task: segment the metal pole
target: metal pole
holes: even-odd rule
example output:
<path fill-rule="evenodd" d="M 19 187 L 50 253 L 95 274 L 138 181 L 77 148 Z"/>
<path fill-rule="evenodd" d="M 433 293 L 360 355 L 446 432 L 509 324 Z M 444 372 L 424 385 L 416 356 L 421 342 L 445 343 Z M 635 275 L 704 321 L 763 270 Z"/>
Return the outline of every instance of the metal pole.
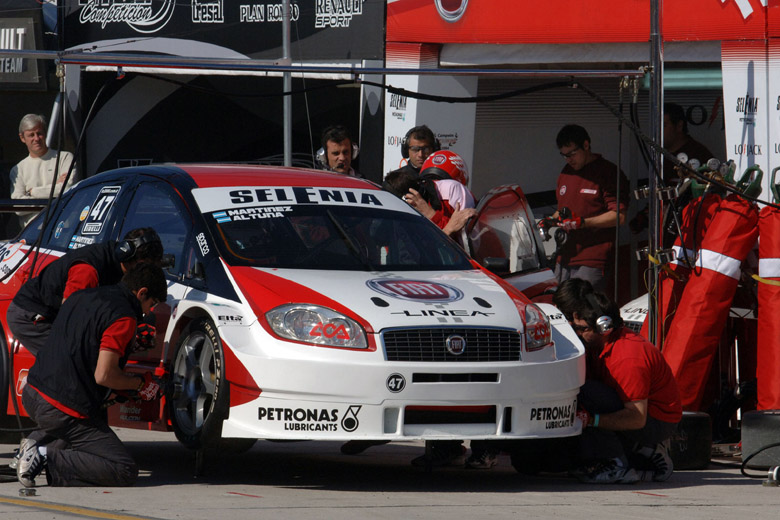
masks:
<path fill-rule="evenodd" d="M 283 154 L 285 166 L 292 166 L 292 96 L 288 94 L 283 97 L 283 135 L 284 143 Z M 282 58 L 285 63 L 289 65 L 291 61 L 290 56 L 290 45 L 291 7 L 290 0 L 282 0 L 283 17 L 282 24 L 282 35 L 283 43 L 282 48 L 283 54 Z M 288 70 L 283 73 L 283 91 L 287 93 L 292 91 L 292 73 Z"/>
<path fill-rule="evenodd" d="M 655 142 L 662 143 L 663 73 L 663 55 L 662 18 L 663 0 L 651 0 L 651 56 L 650 120 L 651 136 Z M 658 195 L 658 179 L 662 171 L 662 156 L 660 151 L 653 150 L 653 166 L 649 176 L 649 219 L 648 254 L 655 256 L 661 248 L 661 207 Z M 653 262 L 648 262 L 651 272 L 651 278 L 648 297 L 648 310 L 649 340 L 660 348 L 662 339 L 659 334 L 659 323 L 658 304 L 661 300 L 659 277 L 660 270 L 657 264 Z"/>

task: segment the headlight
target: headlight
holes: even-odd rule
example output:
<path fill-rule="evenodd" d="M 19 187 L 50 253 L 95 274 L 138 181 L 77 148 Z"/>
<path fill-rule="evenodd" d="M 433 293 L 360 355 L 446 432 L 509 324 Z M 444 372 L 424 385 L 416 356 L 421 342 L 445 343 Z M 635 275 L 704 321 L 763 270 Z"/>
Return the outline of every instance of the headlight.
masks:
<path fill-rule="evenodd" d="M 525 325 L 525 337 L 526 351 L 531 352 L 546 347 L 552 343 L 551 336 L 551 328 L 548 317 L 540 308 L 533 304 L 527 304 L 524 311 Z"/>
<path fill-rule="evenodd" d="M 266 318 L 273 331 L 281 337 L 296 341 L 325 346 L 363 349 L 367 348 L 366 336 L 362 327 L 355 321 L 328 308 L 313 305 L 297 304 L 288 304 L 277 307 L 266 313 Z"/>

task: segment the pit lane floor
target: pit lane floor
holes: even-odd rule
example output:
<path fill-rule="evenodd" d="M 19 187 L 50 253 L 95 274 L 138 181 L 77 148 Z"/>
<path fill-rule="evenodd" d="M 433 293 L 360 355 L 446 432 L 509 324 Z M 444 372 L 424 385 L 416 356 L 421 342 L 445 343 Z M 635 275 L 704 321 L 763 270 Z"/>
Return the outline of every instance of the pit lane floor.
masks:
<path fill-rule="evenodd" d="M 136 488 L 36 488 L 37 496 L 21 497 L 19 482 L 0 482 L 0 518 L 22 520 L 89 518 L 117 520 L 138 519 L 239 520 L 265 518 L 284 519 L 383 519 L 416 518 L 452 520 L 482 518 L 525 518 L 672 519 L 777 519 L 780 514 L 780 487 L 764 487 L 761 480 L 742 477 L 736 461 L 711 465 L 707 470 L 675 472 L 668 482 L 602 486 L 584 485 L 562 475 L 534 477 L 519 475 L 510 465 L 509 456 L 501 455 L 498 466 L 488 471 L 448 468 L 426 473 L 410 466 L 409 461 L 423 452 L 423 443 L 397 443 L 375 447 L 357 456 L 340 455 L 339 443 L 317 442 L 275 443 L 260 441 L 246 454 L 222 457 L 203 477 L 194 477 L 194 455 L 178 444 L 172 434 L 119 429 L 119 433 L 142 469 Z M 0 465 L 8 464 L 16 445 L 0 439 Z"/>

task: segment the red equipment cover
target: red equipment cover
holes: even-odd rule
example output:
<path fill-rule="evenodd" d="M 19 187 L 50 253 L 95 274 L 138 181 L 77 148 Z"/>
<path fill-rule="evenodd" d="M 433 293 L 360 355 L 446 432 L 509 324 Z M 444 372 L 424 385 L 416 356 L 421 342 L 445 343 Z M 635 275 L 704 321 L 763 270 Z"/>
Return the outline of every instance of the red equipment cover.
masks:
<path fill-rule="evenodd" d="M 758 234 L 758 211 L 754 205 L 739 196 L 733 194 L 728 196 L 720 203 L 709 227 L 704 235 L 695 268 L 684 290 L 663 349 L 663 353 L 676 377 L 684 410 L 695 411 L 700 409 L 703 394 L 720 339 L 741 274 L 740 265 L 755 244 Z"/>
<path fill-rule="evenodd" d="M 668 265 L 669 269 L 674 275 L 665 270 L 661 271 L 659 278 L 661 289 L 661 298 L 658 304 L 658 315 L 663 317 L 662 326 L 658 333 L 663 343 L 690 274 L 690 269 L 686 263 L 686 256 L 688 262 L 694 262 L 705 231 L 709 225 L 721 201 L 721 196 L 714 194 L 709 194 L 692 201 L 682 210 L 680 228 L 682 240 L 679 235 L 674 243 L 675 260 Z M 646 316 L 640 334 L 647 338 L 649 331 L 649 322 Z"/>
<path fill-rule="evenodd" d="M 780 286 L 767 283 L 758 283 L 758 321 L 757 344 L 757 406 L 759 410 L 771 410 L 780 409 L 780 322 L 777 318 L 777 312 L 780 308 Z M 780 282 L 780 210 L 767 206 L 761 210 L 758 223 L 760 239 L 759 244 L 759 277 Z"/>

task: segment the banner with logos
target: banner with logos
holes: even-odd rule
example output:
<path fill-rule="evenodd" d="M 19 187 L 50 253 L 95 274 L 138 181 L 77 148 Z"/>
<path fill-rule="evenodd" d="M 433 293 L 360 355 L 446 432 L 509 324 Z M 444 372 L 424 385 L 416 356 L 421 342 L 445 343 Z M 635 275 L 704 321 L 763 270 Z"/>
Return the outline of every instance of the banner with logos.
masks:
<path fill-rule="evenodd" d="M 66 48 L 89 47 L 95 51 L 116 51 L 120 43 L 135 44 L 146 52 L 199 56 L 265 59 L 279 58 L 282 54 L 282 26 L 283 10 L 281 1 L 243 0 L 65 0 L 62 15 Z M 384 37 L 385 3 L 362 0 L 318 0 L 314 1 L 292 0 L 290 4 L 291 16 L 291 58 L 295 61 L 384 59 Z M 172 40 L 190 43 L 190 47 L 171 44 Z"/>
<path fill-rule="evenodd" d="M 769 189 L 769 179 L 772 166 L 780 164 L 780 144 L 777 137 L 780 124 L 778 120 L 780 97 L 780 83 L 776 76 L 780 60 L 768 61 L 767 40 L 722 42 L 722 59 L 724 112 L 726 132 L 727 158 L 735 161 L 737 168 L 735 176 L 739 179 L 744 171 L 751 166 L 758 165 L 764 171 L 763 188 L 761 196 L 762 200 L 771 200 L 771 193 Z M 774 70 L 774 81 L 768 72 Z"/>
<path fill-rule="evenodd" d="M 42 46 L 41 16 L 39 11 L 28 11 L 10 10 L 4 13 L 0 13 L 0 49 L 7 49 L 16 51 L 25 50 L 40 50 Z M 42 65 L 35 59 L 26 58 L 10 55 L 2 55 L 0 59 L 0 89 L 7 90 L 45 90 L 45 79 Z"/>
<path fill-rule="evenodd" d="M 513 0 L 387 0 L 387 41 L 410 42 L 510 44 L 517 43 L 647 42 L 649 38 L 651 14 L 649 1 L 623 0 L 560 0 L 553 2 L 533 2 Z M 665 41 L 749 39 L 763 38 L 766 30 L 767 0 L 663 0 L 662 33 Z"/>

